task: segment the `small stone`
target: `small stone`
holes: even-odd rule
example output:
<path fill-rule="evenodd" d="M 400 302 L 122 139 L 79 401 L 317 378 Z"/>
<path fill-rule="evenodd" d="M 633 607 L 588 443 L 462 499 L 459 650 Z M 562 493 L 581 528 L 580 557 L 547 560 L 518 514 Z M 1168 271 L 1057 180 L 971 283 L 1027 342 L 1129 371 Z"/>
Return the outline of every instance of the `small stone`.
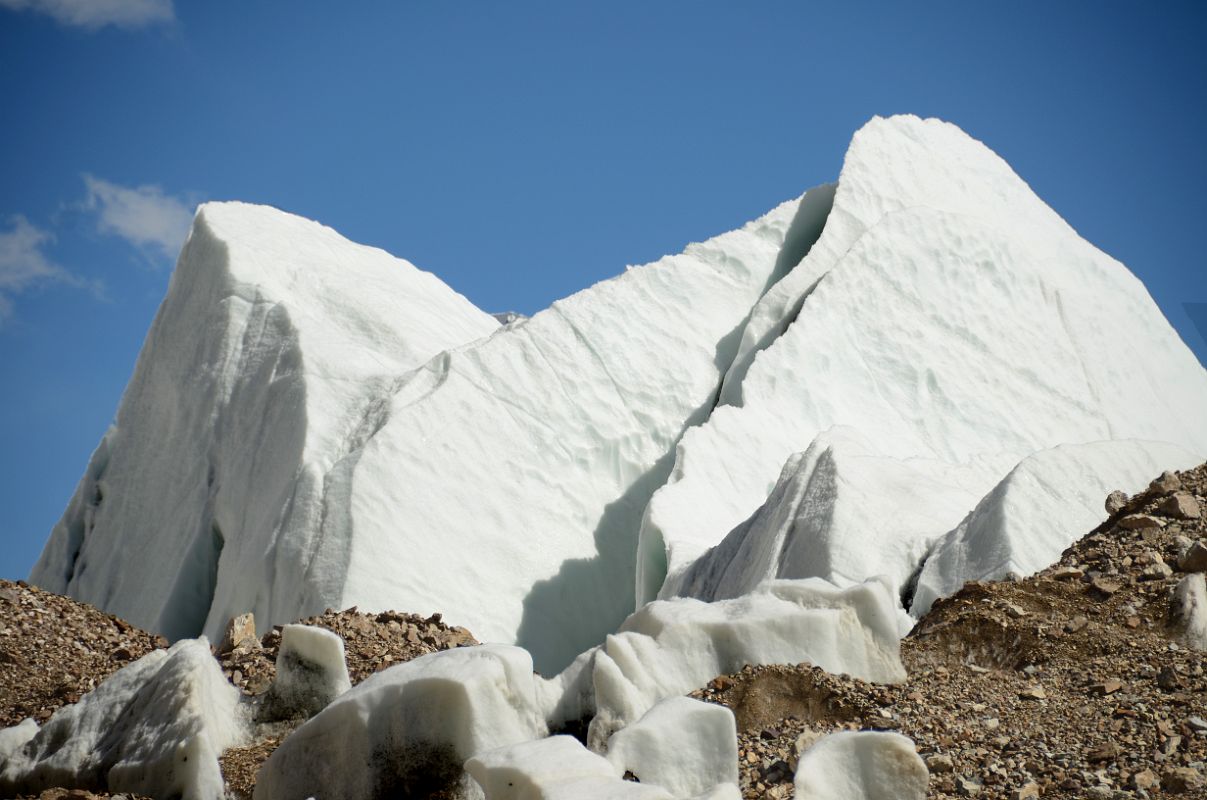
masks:
<path fill-rule="evenodd" d="M 949 773 L 954 770 L 954 763 L 950 756 L 942 754 L 934 754 L 926 758 L 925 762 L 930 772 L 938 774 Z"/>
<path fill-rule="evenodd" d="M 1034 782 L 1030 782 L 1011 792 L 1010 796 L 1011 800 L 1037 800 L 1040 796 L 1040 790 L 1038 785 Z"/>
<path fill-rule="evenodd" d="M 1113 694 L 1122 689 L 1122 683 L 1117 680 L 1108 680 L 1093 684 L 1089 688 L 1090 694 L 1105 696 Z"/>
<path fill-rule="evenodd" d="M 1109 597 L 1118 592 L 1121 587 L 1119 583 L 1104 578 L 1100 576 L 1094 578 L 1091 582 L 1091 588 L 1093 592 L 1105 597 Z"/>
<path fill-rule="evenodd" d="M 1172 575 L 1172 569 L 1162 560 L 1158 560 L 1143 570 L 1140 577 L 1141 580 L 1162 580 Z"/>
<path fill-rule="evenodd" d="M 1140 617 L 1136 616 L 1128 616 L 1125 621 L 1125 626 L 1133 630 L 1137 628 L 1141 625 L 1141 621 Z"/>
<path fill-rule="evenodd" d="M 112 651 L 110 658 L 115 661 L 128 661 L 133 658 L 133 654 L 129 648 L 124 646 L 121 646 Z"/>
<path fill-rule="evenodd" d="M 1130 779 L 1130 785 L 1137 790 L 1148 790 L 1156 788 L 1160 782 L 1158 776 L 1151 770 L 1145 769 L 1132 775 Z"/>
<path fill-rule="evenodd" d="M 1193 730 L 1197 732 L 1207 731 L 1207 721 L 1201 717 L 1197 716 L 1191 716 L 1186 720 L 1186 724 Z"/>
<path fill-rule="evenodd" d="M 1055 568 L 1050 574 L 1053 579 L 1060 580 L 1068 580 L 1079 579 L 1084 576 L 1084 571 L 1080 568 L 1069 566 Z"/>
<path fill-rule="evenodd" d="M 1008 615 L 1013 618 L 1018 619 L 1027 616 L 1028 612 L 1017 605 L 1009 603 L 1006 603 L 1004 607 Z"/>
<path fill-rule="evenodd" d="M 1191 543 L 1179 557 L 1177 564 L 1179 569 L 1185 572 L 1207 572 L 1207 547 L 1200 541 L 1196 540 Z"/>
<path fill-rule="evenodd" d="M 1025 689 L 1018 694 L 1021 699 L 1040 700 L 1046 699 L 1047 696 L 1045 690 L 1040 686 L 1033 686 Z"/>
<path fill-rule="evenodd" d="M 1168 769 L 1162 776 L 1162 786 L 1166 791 L 1181 793 L 1197 788 L 1202 784 L 1202 777 L 1197 770 L 1187 767 Z"/>
<path fill-rule="evenodd" d="M 1156 682 L 1159 688 L 1166 691 L 1173 691 L 1182 687 L 1182 681 L 1176 670 L 1169 666 L 1165 666 L 1159 672 L 1156 678 Z"/>
<path fill-rule="evenodd" d="M 1105 501 L 1105 509 L 1107 513 L 1113 515 L 1125 507 L 1129 499 L 1127 494 L 1119 490 L 1115 490 L 1108 495 Z"/>
<path fill-rule="evenodd" d="M 1155 517 L 1144 514 L 1131 514 L 1120 519 L 1117 524 L 1121 528 L 1128 530 L 1141 530 L 1162 528 L 1165 526 L 1165 522 Z"/>
<path fill-rule="evenodd" d="M 1077 633 L 1084 629 L 1088 624 L 1088 620 L 1085 616 L 1079 615 L 1068 622 L 1065 626 L 1065 630 L 1069 633 Z"/>
<path fill-rule="evenodd" d="M 974 797 L 978 795 L 982 788 L 982 784 L 969 778 L 959 777 L 956 782 L 957 790 L 960 795 L 966 797 Z"/>
<path fill-rule="evenodd" d="M 1201 518 L 1201 508 L 1196 498 L 1188 492 L 1180 491 L 1164 499 L 1158 507 L 1157 512 L 1166 516 L 1181 520 L 1192 520 Z"/>
<path fill-rule="evenodd" d="M 1146 493 L 1157 494 L 1155 493 L 1166 494 L 1180 490 L 1182 487 L 1181 481 L 1175 472 L 1168 471 L 1164 471 L 1160 477 L 1151 482 Z"/>
<path fill-rule="evenodd" d="M 717 691 L 725 691 L 733 685 L 733 680 L 726 676 L 720 676 L 713 679 L 709 684 L 711 688 Z"/>
<path fill-rule="evenodd" d="M 218 653 L 229 653 L 249 640 L 253 640 L 257 643 L 254 615 L 249 612 L 231 618 L 226 625 L 225 632 L 218 649 Z"/>

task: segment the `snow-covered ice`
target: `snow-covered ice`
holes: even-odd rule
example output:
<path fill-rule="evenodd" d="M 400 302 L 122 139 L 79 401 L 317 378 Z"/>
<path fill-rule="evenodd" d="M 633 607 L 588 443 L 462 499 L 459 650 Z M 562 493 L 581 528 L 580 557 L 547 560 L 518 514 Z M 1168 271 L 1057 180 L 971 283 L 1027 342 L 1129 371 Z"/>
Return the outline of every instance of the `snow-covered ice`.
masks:
<path fill-rule="evenodd" d="M 265 721 L 313 716 L 351 688 L 345 657 L 344 640 L 332 631 L 316 626 L 294 624 L 284 626 L 281 632 L 281 640 L 275 664 L 275 677 L 262 702 L 258 718 Z"/>
<path fill-rule="evenodd" d="M 800 264 L 756 304 L 734 365 L 751 361 L 745 372 L 727 375 L 721 406 L 682 437 L 669 481 L 654 494 L 643 521 L 638 564 L 639 601 L 656 597 L 668 573 L 672 580 L 764 504 L 787 460 L 835 425 L 851 426 L 884 457 L 947 463 L 946 473 L 970 464 L 963 487 L 982 497 L 1015 464 L 1033 452 L 1063 444 L 1126 438 L 1171 442 L 1207 456 L 1207 373 L 1162 315 L 1140 282 L 1121 264 L 1082 240 L 998 156 L 951 124 L 905 116 L 873 120 L 854 135 L 823 232 Z M 948 500 L 918 492 L 911 504 L 923 512 Z M 997 475 L 984 475 L 985 463 L 1000 464 Z M 861 552 L 875 561 L 878 546 Z"/>
<path fill-rule="evenodd" d="M 651 783 L 667 789 L 677 797 L 693 797 L 718 793 L 720 787 L 728 787 L 731 797 L 740 798 L 736 723 L 732 712 L 726 707 L 685 697 L 672 697 L 658 703 L 638 720 L 611 736 L 607 744 L 607 758 L 621 775 L 629 771 L 643 783 Z"/>
<path fill-rule="evenodd" d="M 799 663 L 805 660 L 830 672 L 845 673 L 871 682 L 896 682 L 906 679 L 900 659 L 896 615 L 897 603 L 886 584 L 876 580 L 840 589 L 818 578 L 798 581 L 772 581 L 739 598 L 708 603 L 684 597 L 650 603 L 634 614 L 594 653 L 592 674 L 596 712 L 589 729 L 588 745 L 603 751 L 610 736 L 640 718 L 659 701 L 700 687 L 716 676 L 737 671 L 747 664 Z"/>
<path fill-rule="evenodd" d="M 345 693 L 287 737 L 260 770 L 255 791 L 256 800 L 304 800 L 311 797 L 358 800 L 438 789 L 444 785 L 459 785 L 463 791 L 476 795 L 478 789 L 462 772 L 462 763 L 480 752 L 545 736 L 547 731 L 535 699 L 531 657 L 522 649 L 503 645 L 481 645 L 430 654 L 382 671 Z"/>
<path fill-rule="evenodd" d="M 198 800 L 224 800 L 224 784 L 217 759 L 224 749 L 239 744 L 247 733 L 238 690 L 226 680 L 205 639 L 182 641 L 165 650 L 155 650 L 115 673 L 77 703 L 60 709 L 39 729 L 30 721 L 0 733 L 0 790 L 6 797 L 18 793 L 35 793 L 51 787 L 69 787 Z"/>
<path fill-rule="evenodd" d="M 339 599 L 344 564 L 321 545 L 333 536 L 344 536 L 346 497 L 338 477 L 352 468 L 359 446 L 382 423 L 386 400 L 407 374 L 439 352 L 490 334 L 499 324 L 432 275 L 377 249 L 354 244 L 322 225 L 266 207 L 235 203 L 208 203 L 199 210 L 112 426 L 102 440 L 30 578 L 41 587 L 82 599 L 173 639 L 205 632 L 217 641 L 228 618 L 251 610 L 262 627 L 318 613 Z"/>
<path fill-rule="evenodd" d="M 802 754 L 795 775 L 795 796 L 801 800 L 922 800 L 927 796 L 928 771 L 910 739 L 899 734 L 886 732 L 839 732 L 824 737 Z"/>
<path fill-rule="evenodd" d="M 1203 459 L 1179 446 L 1165 443 L 1122 440 L 1060 446 L 1036 452 L 1024 459 L 978 503 L 968 515 L 940 541 L 921 569 L 910 612 L 920 618 L 938 598 L 954 593 L 968 580 L 999 580 L 1009 572 L 1027 576 L 1058 560 L 1063 550 L 1105 519 L 1104 499 L 1111 490 L 1120 489 L 1130 494 L 1138 493 L 1162 470 L 1192 468 Z"/>

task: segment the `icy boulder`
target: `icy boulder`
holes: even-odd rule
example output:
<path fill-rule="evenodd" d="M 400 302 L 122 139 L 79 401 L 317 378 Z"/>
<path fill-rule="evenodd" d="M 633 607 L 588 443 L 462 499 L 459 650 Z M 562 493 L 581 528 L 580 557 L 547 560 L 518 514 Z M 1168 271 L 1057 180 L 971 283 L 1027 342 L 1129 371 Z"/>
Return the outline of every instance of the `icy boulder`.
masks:
<path fill-rule="evenodd" d="M 629 771 L 643 783 L 651 783 L 665 788 L 678 797 L 721 796 L 721 787 L 726 787 L 731 798 L 740 798 L 736 723 L 732 712 L 726 707 L 683 697 L 672 697 L 657 704 L 640 719 L 614 734 L 607 743 L 607 758 L 621 774 Z"/>
<path fill-rule="evenodd" d="M 480 752 L 545 736 L 547 730 L 536 703 L 531 658 L 523 649 L 498 644 L 436 652 L 379 672 L 341 696 L 290 735 L 260 769 L 255 792 L 256 800 L 304 800 L 309 797 L 360 800 L 397 796 L 417 796 L 451 787 L 470 796 L 481 795 L 462 771 L 462 763 Z"/>
<path fill-rule="evenodd" d="M 259 712 L 259 718 L 264 721 L 290 719 L 313 716 L 351 688 L 345 657 L 345 647 L 343 639 L 332 631 L 316 626 L 295 624 L 284 626 L 281 632 L 281 641 L 275 665 L 276 673 L 273 683 L 266 694 Z"/>
<path fill-rule="evenodd" d="M 935 459 L 900 459 L 884 456 L 852 428 L 836 428 L 819 435 L 805 452 L 790 455 L 770 496 L 754 514 L 728 534 L 722 542 L 667 579 L 663 595 L 693 597 L 707 601 L 740 596 L 767 579 L 820 577 L 844 587 L 877 575 L 887 576 L 895 594 L 903 588 L 932 543 L 960 521 L 998 470 L 993 467 L 954 466 Z"/>
<path fill-rule="evenodd" d="M 686 598 L 652 602 L 631 616 L 594 654 L 593 674 L 596 714 L 590 725 L 588 743 L 595 750 L 604 750 L 609 737 L 640 718 L 659 701 L 701 687 L 715 676 L 740 670 L 744 665 L 809 662 L 832 673 L 845 673 L 870 682 L 895 682 L 904 680 L 895 615 L 897 603 L 885 583 L 877 580 L 842 589 L 817 578 L 799 581 L 772 581 L 739 598 L 708 603 Z"/>
<path fill-rule="evenodd" d="M 916 752 L 913 742 L 901 734 L 882 732 L 841 732 L 824 737 L 802 754 L 795 773 L 795 796 L 800 800 L 920 800 L 926 799 L 929 774 L 925 764 Z"/>
<path fill-rule="evenodd" d="M 470 759 L 464 768 L 484 790 L 486 800 L 675 800 L 664 788 L 622 780 L 608 760 L 587 750 L 575 739 L 569 736 L 556 736 L 491 750 Z"/>
<path fill-rule="evenodd" d="M 1187 646 L 1199 650 L 1207 650 L 1207 585 L 1203 573 L 1193 573 L 1184 577 L 1173 590 L 1170 600 L 1170 621 L 1182 640 Z"/>
<path fill-rule="evenodd" d="M 638 600 L 657 597 L 666 575 L 674 576 L 754 514 L 769 496 L 786 461 L 836 424 L 855 428 L 883 457 L 947 462 L 953 470 L 970 463 L 978 472 L 985 460 L 1007 465 L 982 488 L 986 493 L 1010 466 L 1034 452 L 1064 444 L 1128 438 L 1177 443 L 1202 457 L 1207 454 L 1207 374 L 1127 268 L 1079 238 L 997 155 L 950 124 L 910 116 L 870 121 L 851 141 L 823 232 L 799 265 L 767 292 L 753 310 L 713 414 L 682 437 L 670 478 L 649 503 L 642 526 L 638 567 Z M 913 507 L 941 506 L 947 500 L 919 491 Z M 844 539 L 851 531 L 834 529 L 827 538 Z"/>
<path fill-rule="evenodd" d="M 60 708 L 39 730 L 29 721 L 0 736 L 0 794 L 35 793 L 54 786 L 200 800 L 224 800 L 224 786 L 218 759 L 223 750 L 240 743 L 246 732 L 237 690 L 225 679 L 205 639 L 180 641 L 170 649 L 152 652 L 115 673 L 76 704 Z"/>
<path fill-rule="evenodd" d="M 490 334 L 499 324 L 435 277 L 380 250 L 351 243 L 324 226 L 266 207 L 234 203 L 212 203 L 201 206 L 112 425 L 98 446 L 60 523 L 56 526 L 30 579 L 42 587 L 82 599 L 173 639 L 205 632 L 216 640 L 229 617 L 251 609 L 261 625 L 291 621 L 331 606 L 342 590 L 343 563 L 320 545 L 347 533 L 346 492 L 338 477 L 351 470 L 362 443 L 384 423 L 390 396 L 409 373 L 439 352 Z M 155 569 L 129 569 L 136 563 L 155 564 Z"/>
<path fill-rule="evenodd" d="M 1103 502 L 1109 492 L 1118 488 L 1133 494 L 1145 488 L 1152 477 L 1167 469 L 1188 469 L 1203 459 L 1183 448 L 1167 443 L 1122 440 L 1060 446 L 1027 456 L 998 483 L 953 530 L 946 534 L 926 560 L 917 581 L 910 613 L 918 618 L 938 599 L 956 592 L 966 581 L 1000 579 L 1010 572 L 1027 576 L 1058 560 L 1062 551 L 1106 518 Z"/>

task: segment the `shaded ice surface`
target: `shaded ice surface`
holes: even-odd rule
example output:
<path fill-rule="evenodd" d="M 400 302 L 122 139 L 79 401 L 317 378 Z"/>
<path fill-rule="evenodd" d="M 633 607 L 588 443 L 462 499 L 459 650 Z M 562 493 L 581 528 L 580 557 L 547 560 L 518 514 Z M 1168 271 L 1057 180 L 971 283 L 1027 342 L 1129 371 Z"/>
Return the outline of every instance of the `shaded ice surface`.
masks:
<path fill-rule="evenodd" d="M 952 519 L 950 481 L 973 498 L 982 497 L 1027 455 L 1062 444 L 1129 438 L 1173 443 L 1207 457 L 1207 374 L 1162 315 L 1142 285 L 1124 266 L 1082 240 L 999 157 L 951 124 L 912 117 L 875 118 L 856 134 L 848 150 L 824 231 L 802 262 L 757 303 L 721 393 L 721 404 L 704 423 L 684 433 L 669 478 L 649 502 L 639 539 L 638 601 L 674 594 L 694 561 L 754 515 L 774 489 L 788 459 L 835 426 L 853 427 L 875 456 L 907 462 L 906 469 L 929 474 L 905 510 L 917 517 L 934 516 L 928 534 L 913 528 L 891 548 L 915 554 Z M 831 541 L 852 538 L 876 545 L 843 544 L 848 557 L 835 563 L 883 565 L 879 542 L 851 528 L 835 527 L 825 534 Z M 878 491 L 875 476 L 856 474 L 863 493 Z M 893 493 L 902 470 L 890 469 L 884 476 L 884 489 Z M 698 569 L 693 592 L 717 591 L 700 585 Z M 868 575 L 858 571 L 840 577 L 858 581 Z"/>
<path fill-rule="evenodd" d="M 920 618 L 938 598 L 953 594 L 968 580 L 997 580 L 1012 572 L 1024 577 L 1057 561 L 1064 550 L 1107 518 L 1103 500 L 1110 491 L 1118 489 L 1134 495 L 1145 488 L 1153 477 L 1165 470 L 1189 469 L 1202 462 L 1202 456 L 1172 444 L 1121 440 L 1062 446 L 1034 453 L 1021 461 L 955 528 L 940 540 L 921 570 L 910 613 Z"/>
<path fill-rule="evenodd" d="M 168 650 L 155 650 L 115 673 L 77 703 L 58 710 L 40 729 L 30 720 L 0 733 L 0 791 L 11 797 L 15 793 L 37 793 L 46 788 L 66 787 L 136 793 L 157 797 L 180 797 L 184 800 L 222 800 L 225 795 L 218 759 L 224 749 L 241 743 L 247 731 L 237 689 L 226 680 L 205 639 L 183 640 Z"/>
<path fill-rule="evenodd" d="M 81 599 L 173 639 L 205 632 L 216 641 L 229 617 L 252 610 L 261 626 L 314 614 L 339 599 L 343 564 L 325 559 L 324 539 L 347 534 L 341 523 L 345 506 L 337 478 L 382 420 L 384 399 L 407 374 L 438 352 L 490 334 L 499 324 L 433 276 L 378 249 L 352 244 L 325 226 L 266 207 L 235 203 L 208 203 L 199 210 L 112 426 L 99 444 L 74 495 L 31 574 L 32 583 Z M 150 569 L 130 569 L 131 564 L 155 565 Z"/>
<path fill-rule="evenodd" d="M 825 736 L 801 755 L 795 775 L 795 796 L 801 800 L 923 800 L 927 795 L 929 772 L 910 739 L 899 734 L 886 732 L 841 732 Z"/>
<path fill-rule="evenodd" d="M 895 594 L 900 592 L 933 541 L 954 527 L 978 499 L 979 480 L 969 478 L 970 467 L 955 467 L 935 459 L 899 459 L 882 455 L 854 429 L 837 427 L 818 435 L 805 452 L 790 455 L 770 496 L 754 514 L 682 571 L 670 577 L 662 594 L 711 600 L 742 596 L 766 579 L 819 577 L 846 586 L 872 575 L 886 576 Z M 914 502 L 918 495 L 928 498 L 926 503 Z"/>

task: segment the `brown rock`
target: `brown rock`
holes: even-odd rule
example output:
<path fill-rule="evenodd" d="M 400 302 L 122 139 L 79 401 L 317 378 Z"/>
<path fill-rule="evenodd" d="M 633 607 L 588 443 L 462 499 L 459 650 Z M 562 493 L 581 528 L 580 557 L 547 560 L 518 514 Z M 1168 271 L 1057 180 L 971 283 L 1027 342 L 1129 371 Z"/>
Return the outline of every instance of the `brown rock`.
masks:
<path fill-rule="evenodd" d="M 1181 520 L 1195 520 L 1201 518 L 1201 508 L 1196 498 L 1188 492 L 1179 491 L 1163 500 L 1158 507 L 1158 512 L 1166 516 Z"/>
<path fill-rule="evenodd" d="M 1091 763 L 1096 763 L 1112 761 L 1119 757 L 1121 751 L 1118 745 L 1113 742 L 1108 743 L 1092 749 L 1088 752 L 1086 758 Z"/>
<path fill-rule="evenodd" d="M 1115 490 L 1108 495 L 1105 501 L 1105 509 L 1107 513 L 1112 515 L 1124 508 L 1127 504 L 1129 499 L 1127 494 L 1119 490 Z"/>
<path fill-rule="evenodd" d="M 1152 770 L 1146 769 L 1132 775 L 1130 781 L 1130 785 L 1137 790 L 1148 790 L 1156 788 L 1159 784 L 1159 778 Z"/>
<path fill-rule="evenodd" d="M 1146 493 L 1153 494 L 1166 494 L 1180 490 L 1183 484 L 1177 474 L 1170 471 L 1164 471 L 1161 476 L 1151 482 Z"/>
<path fill-rule="evenodd" d="M 1178 568 L 1185 572 L 1207 572 L 1207 547 L 1200 541 L 1196 540 L 1191 543 L 1179 557 L 1178 562 Z"/>
<path fill-rule="evenodd" d="M 1091 694 L 1104 696 L 1114 694 L 1122 689 L 1122 683 L 1117 680 L 1107 680 L 1099 683 L 1092 684 L 1089 688 Z"/>
<path fill-rule="evenodd" d="M 1155 517 L 1145 514 L 1130 514 L 1120 519 L 1117 524 L 1120 528 L 1127 530 L 1142 530 L 1164 528 L 1165 522 Z"/>
<path fill-rule="evenodd" d="M 929 771 L 936 774 L 951 773 L 954 769 L 954 763 L 950 756 L 942 754 L 934 754 L 926 758 L 925 762 Z"/>
<path fill-rule="evenodd" d="M 233 617 L 228 621 L 223 638 L 218 648 L 218 653 L 229 653 L 248 640 L 255 640 L 257 644 L 255 623 L 253 614 L 249 612 Z"/>
<path fill-rule="evenodd" d="M 1200 787 L 1202 783 L 1202 777 L 1197 770 L 1187 767 L 1168 769 L 1162 776 L 1162 786 L 1167 792 L 1182 793 Z"/>
<path fill-rule="evenodd" d="M 1040 796 L 1040 790 L 1038 785 L 1034 782 L 1030 782 L 1011 792 L 1010 796 L 1011 800 L 1037 800 Z"/>
<path fill-rule="evenodd" d="M 1047 695 L 1042 686 L 1033 686 L 1022 690 L 1019 694 L 1020 699 L 1037 700 L 1041 700 L 1046 699 Z"/>

